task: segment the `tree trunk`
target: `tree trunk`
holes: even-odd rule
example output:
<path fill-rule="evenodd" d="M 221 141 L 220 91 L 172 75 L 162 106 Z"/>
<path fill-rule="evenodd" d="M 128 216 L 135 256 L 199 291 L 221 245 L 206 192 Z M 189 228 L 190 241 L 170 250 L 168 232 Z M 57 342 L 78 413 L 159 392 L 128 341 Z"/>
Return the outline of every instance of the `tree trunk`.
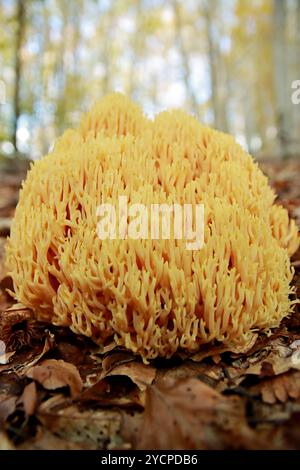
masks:
<path fill-rule="evenodd" d="M 25 4 L 26 0 L 17 0 L 16 7 L 16 18 L 17 26 L 15 44 L 15 76 L 14 97 L 13 104 L 14 114 L 13 121 L 12 140 L 15 150 L 17 150 L 17 138 L 18 122 L 20 115 L 21 111 L 20 100 L 20 95 L 22 72 L 22 62 L 21 51 L 24 37 L 25 29 L 26 11 Z"/>
<path fill-rule="evenodd" d="M 296 46 L 295 54 L 296 64 L 295 62 L 296 68 L 296 72 L 294 77 L 292 77 L 292 81 L 296 80 L 300 80 L 300 0 L 297 0 L 296 9 L 296 42 L 295 40 Z M 300 119 L 299 106 L 293 104 L 294 128 L 294 136 L 296 147 L 296 151 L 297 155 L 300 155 L 300 135 L 299 137 Z"/>
<path fill-rule="evenodd" d="M 216 128 L 224 131 L 228 131 L 228 124 L 226 110 L 226 100 L 224 84 L 219 81 L 218 77 L 223 76 L 226 71 L 224 69 L 224 65 L 221 60 L 219 48 L 217 42 L 220 38 L 216 38 L 216 34 L 214 30 L 214 26 L 216 23 L 216 15 L 219 10 L 217 0 L 205 0 L 203 5 L 204 7 L 204 14 L 206 27 L 206 31 L 208 50 L 209 67 L 210 73 L 211 93 L 212 105 L 214 116 L 214 124 Z"/>
<path fill-rule="evenodd" d="M 298 58 L 297 63 L 297 69 L 298 77 L 296 78 L 300 79 L 300 0 L 297 0 L 297 7 L 296 11 L 297 21 L 296 26 L 297 24 L 297 41 L 296 39 L 297 47 L 297 53 L 298 51 L 297 58 Z"/>
<path fill-rule="evenodd" d="M 276 103 L 276 117 L 278 134 L 279 152 L 280 157 L 284 158 L 289 156 L 290 131 L 289 120 L 289 114 L 290 88 L 288 85 L 288 78 L 287 74 L 288 70 L 287 55 L 286 26 L 287 6 L 286 1 L 280 0 L 273 0 L 273 29 L 274 70 L 275 89 Z"/>
<path fill-rule="evenodd" d="M 103 43 L 102 58 L 102 63 L 105 71 L 102 84 L 102 90 L 103 94 L 106 94 L 112 92 L 112 81 L 114 73 L 113 74 L 114 56 L 112 46 L 115 34 L 114 24 L 116 17 L 117 2 L 111 1 L 109 9 L 107 15 L 107 24 L 106 37 Z"/>
<path fill-rule="evenodd" d="M 174 17 L 175 25 L 175 32 L 183 67 L 183 79 L 185 86 L 187 95 L 192 109 L 195 114 L 199 116 L 199 110 L 198 101 L 195 93 L 193 87 L 191 79 L 191 72 L 188 54 L 184 40 L 182 32 L 183 28 L 180 8 L 180 4 L 178 0 L 173 0 L 172 4 L 173 8 Z"/>
<path fill-rule="evenodd" d="M 132 35 L 131 44 L 132 57 L 129 66 L 127 85 L 127 91 L 128 95 L 132 98 L 134 97 L 134 92 L 139 91 L 140 85 L 139 80 L 140 75 L 139 73 L 141 65 L 141 57 L 143 53 L 144 42 L 143 37 L 143 32 L 141 26 L 142 12 L 143 4 L 142 0 L 136 0 L 135 5 L 135 31 Z"/>

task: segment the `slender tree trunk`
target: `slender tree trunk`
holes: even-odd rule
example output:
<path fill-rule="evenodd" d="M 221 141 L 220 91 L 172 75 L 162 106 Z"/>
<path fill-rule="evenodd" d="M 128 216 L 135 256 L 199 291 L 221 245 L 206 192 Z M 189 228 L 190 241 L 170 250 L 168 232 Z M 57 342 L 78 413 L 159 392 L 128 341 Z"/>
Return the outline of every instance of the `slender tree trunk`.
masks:
<path fill-rule="evenodd" d="M 212 104 L 214 116 L 214 123 L 215 127 L 226 132 L 228 129 L 228 121 L 226 111 L 226 70 L 222 62 L 218 42 L 219 38 L 215 34 L 214 27 L 216 24 L 216 15 L 219 9 L 219 6 L 217 0 L 205 0 L 203 4 L 208 49 L 209 67 L 210 72 L 211 94 Z M 223 76 L 224 84 L 218 78 Z"/>
<path fill-rule="evenodd" d="M 297 0 L 296 9 L 296 39 L 295 43 L 296 43 L 295 57 L 296 61 L 296 72 L 295 77 L 292 77 L 292 81 L 296 80 L 300 80 L 300 0 Z M 299 106 L 293 106 L 294 114 L 294 137 L 296 145 L 296 151 L 299 156 L 300 154 L 300 135 L 299 137 L 300 119 Z"/>
<path fill-rule="evenodd" d="M 216 52 L 213 34 L 213 20 L 212 22 L 213 11 L 215 11 L 215 0 L 211 0 L 208 2 L 204 1 L 204 11 L 206 27 L 206 31 L 208 48 L 209 66 L 210 72 L 211 92 L 212 104 L 214 116 L 214 124 L 218 129 L 220 126 L 220 119 L 218 101 L 218 94 L 217 90 L 218 86 L 217 81 L 217 61 Z"/>
<path fill-rule="evenodd" d="M 297 28 L 297 41 L 296 39 L 297 45 L 297 53 L 298 51 L 297 58 L 298 58 L 297 63 L 297 67 L 298 79 L 300 79 L 300 0 L 297 0 L 297 7 L 296 11 L 297 23 L 296 22 Z"/>
<path fill-rule="evenodd" d="M 274 30 L 273 35 L 274 61 L 274 73 L 276 100 L 276 117 L 278 133 L 279 149 L 279 153 L 282 158 L 289 156 L 290 129 L 289 126 L 289 104 L 290 98 L 288 94 L 289 89 L 287 72 L 288 68 L 287 55 L 286 30 L 286 23 L 287 9 L 286 1 L 280 0 L 273 0 L 273 26 Z"/>
<path fill-rule="evenodd" d="M 103 42 L 102 61 L 103 66 L 105 71 L 102 84 L 102 90 L 104 95 L 112 91 L 112 82 L 113 74 L 114 56 L 112 50 L 112 45 L 114 37 L 114 24 L 116 17 L 117 1 L 112 1 L 109 8 L 107 22 L 106 40 Z"/>
<path fill-rule="evenodd" d="M 180 2 L 177 0 L 173 0 L 172 4 L 173 8 L 175 24 L 175 32 L 183 67 L 183 78 L 186 90 L 193 112 L 197 115 L 199 114 L 199 109 L 198 100 L 193 87 L 191 79 L 191 71 L 188 54 L 184 40 L 182 32 L 183 31 L 182 18 L 180 8 Z"/>
<path fill-rule="evenodd" d="M 45 59 L 46 57 L 45 53 L 47 46 L 50 42 L 50 36 L 49 13 L 44 1 L 41 6 L 42 10 L 41 17 L 42 15 L 43 20 L 40 27 L 40 42 L 41 40 L 40 49 L 40 82 L 39 84 L 41 92 L 41 107 L 44 108 L 46 107 L 47 99 L 47 88 L 49 77 L 48 65 Z M 49 148 L 49 132 L 42 116 L 42 122 L 40 122 L 40 154 L 45 155 Z"/>
<path fill-rule="evenodd" d="M 229 132 L 229 127 L 227 111 L 227 105 L 229 101 L 229 96 L 228 89 L 229 91 L 228 82 L 229 82 L 228 71 L 218 51 L 218 58 L 217 63 L 219 63 L 219 67 L 218 76 L 224 77 L 221 83 L 218 80 L 218 102 L 217 102 L 219 118 L 219 129 L 225 132 Z"/>
<path fill-rule="evenodd" d="M 136 0 L 135 5 L 135 31 L 132 35 L 131 42 L 131 46 L 132 56 L 128 72 L 127 88 L 127 92 L 130 97 L 132 97 L 137 88 L 138 90 L 140 85 L 138 82 L 137 77 L 139 77 L 140 64 L 143 51 L 144 42 L 143 41 L 144 34 L 141 30 L 141 22 L 142 16 L 143 0 Z"/>
<path fill-rule="evenodd" d="M 254 136 L 256 133 L 256 129 L 254 115 L 252 95 L 248 96 L 246 94 L 243 96 L 243 100 L 245 103 L 245 109 L 244 116 L 245 122 L 245 134 L 248 151 L 251 155 L 253 153 L 252 140 Z"/>
<path fill-rule="evenodd" d="M 23 42 L 25 30 L 26 8 L 26 0 L 17 0 L 16 5 L 16 17 L 17 27 L 15 43 L 15 75 L 14 98 L 13 103 L 14 115 L 13 119 L 12 140 L 15 149 L 17 150 L 17 138 L 18 122 L 20 115 L 21 111 L 20 100 L 20 94 L 22 74 L 22 65 L 21 50 Z"/>
<path fill-rule="evenodd" d="M 60 2 L 62 24 L 61 25 L 61 34 L 59 51 L 57 51 L 55 68 L 56 76 L 56 84 L 57 88 L 56 107 L 55 122 L 57 135 L 60 135 L 63 131 L 66 124 L 67 101 L 66 90 L 67 73 L 66 58 L 66 54 L 69 43 L 69 32 L 70 10 L 71 5 L 67 2 Z"/>

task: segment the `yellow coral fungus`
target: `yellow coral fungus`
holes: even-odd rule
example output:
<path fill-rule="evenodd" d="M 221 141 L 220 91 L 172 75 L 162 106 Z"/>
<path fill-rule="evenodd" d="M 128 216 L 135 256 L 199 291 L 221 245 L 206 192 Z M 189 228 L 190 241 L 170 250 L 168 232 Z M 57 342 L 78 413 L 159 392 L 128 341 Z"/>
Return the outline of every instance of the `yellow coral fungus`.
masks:
<path fill-rule="evenodd" d="M 17 299 L 34 310 L 37 318 L 59 325 L 69 326 L 74 332 L 84 334 L 100 344 L 113 337 L 117 343 L 140 355 L 146 360 L 160 356 L 169 357 L 179 349 L 189 352 L 197 351 L 205 342 L 220 341 L 228 348 L 245 347 L 258 329 L 268 329 L 278 326 L 281 320 L 293 310 L 289 297 L 292 274 L 289 257 L 297 248 L 299 241 L 297 229 L 283 208 L 273 204 L 275 196 L 265 177 L 249 155 L 229 136 L 200 125 L 195 119 L 179 111 L 161 113 L 152 121 L 147 119 L 137 106 L 121 95 L 115 94 L 104 98 L 83 120 L 79 130 L 68 131 L 61 137 L 51 153 L 33 165 L 22 188 L 7 249 L 7 262 L 14 284 Z M 183 240 L 108 240 L 101 240 L 96 236 L 97 208 L 101 202 L 115 202 L 121 194 L 127 196 L 128 200 L 148 204 L 152 202 L 203 203 L 205 208 L 205 244 L 201 250 L 187 251 Z"/>

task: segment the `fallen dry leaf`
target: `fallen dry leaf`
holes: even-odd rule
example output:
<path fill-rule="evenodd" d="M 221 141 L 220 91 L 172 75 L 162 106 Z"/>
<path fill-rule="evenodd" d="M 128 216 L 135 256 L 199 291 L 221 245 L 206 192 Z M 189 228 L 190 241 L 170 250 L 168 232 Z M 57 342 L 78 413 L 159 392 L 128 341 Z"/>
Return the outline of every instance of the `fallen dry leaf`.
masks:
<path fill-rule="evenodd" d="M 141 391 L 145 391 L 148 385 L 152 384 L 155 378 L 156 374 L 156 369 L 149 365 L 144 364 L 141 362 L 127 362 L 129 363 L 124 363 L 115 367 L 107 373 L 104 372 L 103 378 L 109 376 L 125 376 L 129 378 L 134 383 L 138 386 Z"/>
<path fill-rule="evenodd" d="M 32 367 L 25 373 L 27 377 L 31 378 L 39 383 L 46 389 L 53 390 L 67 386 L 70 388 L 71 396 L 74 398 L 79 395 L 82 389 L 82 381 L 77 368 L 73 365 L 62 360 L 49 359 L 44 361 L 40 364 Z"/>
<path fill-rule="evenodd" d="M 21 304 L 15 304 L 0 314 L 0 340 L 5 343 L 6 352 L 8 352 L 21 349 L 22 347 L 31 345 L 33 337 L 39 334 L 38 328 L 38 323 L 34 320 L 32 311 Z"/>
<path fill-rule="evenodd" d="M 56 413 L 58 411 L 67 407 L 71 405 L 71 399 L 66 397 L 63 393 L 56 393 L 56 394 L 50 397 L 51 398 L 46 398 L 43 402 L 38 405 L 37 413 L 46 414 Z"/>
<path fill-rule="evenodd" d="M 26 442 L 18 446 L 18 450 L 90 450 L 82 446 L 58 437 L 54 434 L 40 427 L 35 437 L 26 441 Z"/>
<path fill-rule="evenodd" d="M 272 335 L 267 342 L 265 337 L 261 343 L 261 348 L 254 348 L 250 355 L 240 355 L 224 368 L 226 375 L 232 382 L 239 382 L 250 375 L 258 376 L 262 378 L 281 374 L 293 369 L 300 370 L 300 350 L 297 346 L 297 341 L 292 341 L 295 336 L 298 338 L 299 334 L 288 333 L 284 326 L 281 336 L 279 333 Z"/>
<path fill-rule="evenodd" d="M 300 419 L 300 408 L 296 412 L 292 413 L 288 421 L 284 423 L 282 427 L 278 429 L 281 439 L 281 449 L 284 450 L 290 449 L 291 450 L 295 450 L 299 451 L 300 445 L 300 429 L 299 425 Z"/>
<path fill-rule="evenodd" d="M 121 425 L 121 415 L 119 411 L 107 410 L 97 410 L 81 411 L 73 405 L 57 412 L 43 413 L 39 412 L 37 416 L 40 422 L 44 424 L 49 432 L 53 432 L 60 438 L 66 441 L 82 445 L 91 449 L 103 449 L 105 445 L 109 442 L 113 443 L 118 441 L 118 436 Z"/>
<path fill-rule="evenodd" d="M 57 345 L 57 349 L 59 353 L 61 359 L 62 359 L 67 362 L 69 362 L 77 366 L 85 363 L 87 356 L 86 351 L 77 345 L 71 344 L 65 341 L 63 341 L 58 343 Z"/>
<path fill-rule="evenodd" d="M 32 382 L 26 386 L 20 399 L 20 402 L 23 403 L 24 409 L 25 412 L 27 416 L 32 416 L 34 413 L 37 407 L 38 401 L 37 389 L 36 388 L 35 382 Z"/>
<path fill-rule="evenodd" d="M 34 355 L 32 359 L 31 359 L 21 366 L 20 375 L 26 375 L 27 371 L 40 361 L 45 354 L 46 354 L 53 348 L 54 344 L 54 337 L 48 330 L 47 332 L 47 336 L 46 336 L 43 348 L 38 354 Z"/>
<path fill-rule="evenodd" d="M 144 418 L 143 413 L 137 411 L 127 410 L 122 410 L 122 419 L 120 433 L 122 437 L 124 443 L 127 444 L 128 448 L 132 449 L 136 449 L 140 440 L 140 432 Z"/>
<path fill-rule="evenodd" d="M 134 355 L 131 352 L 127 351 L 111 351 L 113 352 L 107 354 L 103 359 L 101 362 L 102 362 L 102 368 L 104 373 L 109 373 L 114 367 L 122 365 L 126 363 L 134 361 L 135 359 Z"/>
<path fill-rule="evenodd" d="M 9 236 L 11 227 L 12 218 L 10 217 L 0 217 L 0 237 L 5 237 Z"/>
<path fill-rule="evenodd" d="M 218 427 L 236 439 L 232 441 L 232 446 L 239 446 L 246 436 L 250 445 L 253 445 L 253 432 L 247 425 L 241 409 L 236 413 L 235 404 L 229 399 L 202 382 L 194 378 L 177 381 L 163 381 L 148 387 L 146 394 L 146 401 L 144 419 L 141 429 L 138 449 L 200 449 L 221 448 L 225 445 L 222 437 L 218 438 L 209 436 L 210 428 Z"/>
<path fill-rule="evenodd" d="M 3 432 L 0 432 L 0 451 L 9 450 L 15 450 L 15 447 L 9 439 L 7 435 Z"/>
<path fill-rule="evenodd" d="M 124 376 L 120 376 L 116 377 L 107 377 L 100 380 L 90 387 L 83 391 L 83 392 L 80 396 L 80 403 L 96 403 L 101 406 L 114 406 L 125 407 L 136 406 L 140 407 L 144 405 L 144 393 L 139 390 L 137 386 L 133 384 L 131 380 Z"/>
<path fill-rule="evenodd" d="M 218 356 L 223 353 L 227 352 L 231 352 L 235 354 L 245 354 L 249 352 L 254 346 L 257 340 L 258 336 L 259 335 L 255 334 L 251 338 L 247 344 L 242 347 L 227 347 L 221 344 L 221 345 L 215 347 L 208 344 L 204 347 L 198 352 L 189 357 L 192 360 L 196 362 L 201 362 L 202 360 L 210 357 L 215 358 L 217 364 L 218 360 Z"/>
<path fill-rule="evenodd" d="M 12 357 L 15 355 L 16 351 L 13 351 L 5 353 L 4 351 L 1 355 L 0 353 L 0 365 L 6 365 L 10 362 Z M 5 344 L 4 342 L 0 340 L 0 351 L 5 350 Z"/>
<path fill-rule="evenodd" d="M 269 404 L 273 404 L 277 402 L 285 403 L 290 399 L 298 399 L 300 396 L 300 371 L 291 371 L 286 373 L 272 378 L 266 379 L 255 386 L 251 390 L 252 393 L 260 393 L 264 402 Z"/>
<path fill-rule="evenodd" d="M 268 357 L 259 363 L 249 367 L 246 371 L 246 375 L 253 374 L 253 375 L 268 376 L 279 375 L 288 371 L 292 369 L 300 370 L 300 356 L 298 350 L 294 351 L 287 347 L 283 347 L 279 349 L 271 352 Z"/>
<path fill-rule="evenodd" d="M 118 346 L 114 340 L 111 340 L 110 342 L 101 348 L 101 354 L 105 354 L 110 352 L 118 348 Z"/>
<path fill-rule="evenodd" d="M 17 397 L 8 395 L 5 393 L 1 393 L 0 396 L 0 424 L 3 424 L 11 414 L 13 414 L 16 409 L 17 399 Z"/>
<path fill-rule="evenodd" d="M 218 388 L 218 392 L 220 388 L 226 388 L 225 383 L 225 377 L 222 364 L 216 364 L 211 361 L 195 362 L 192 360 L 186 360 L 181 364 L 171 367 L 163 369 L 159 369 L 157 372 L 157 380 L 167 379 L 171 379 L 176 380 L 190 378 L 197 378 L 213 388 Z"/>
<path fill-rule="evenodd" d="M 38 344 L 32 348 L 23 350 L 13 355 L 13 360 L 5 365 L 0 365 L 0 374 L 4 372 L 13 373 L 17 372 L 20 377 L 25 375 L 28 369 L 34 365 L 49 351 L 53 348 L 54 344 L 54 337 L 48 330 L 45 335 L 47 335 L 45 339 L 44 344 Z"/>

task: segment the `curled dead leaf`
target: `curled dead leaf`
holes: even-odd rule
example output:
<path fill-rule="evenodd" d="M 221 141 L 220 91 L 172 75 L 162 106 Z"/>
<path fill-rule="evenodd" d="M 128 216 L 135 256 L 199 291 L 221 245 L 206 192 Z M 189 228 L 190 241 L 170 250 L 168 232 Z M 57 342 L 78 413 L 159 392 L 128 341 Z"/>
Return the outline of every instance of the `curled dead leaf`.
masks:
<path fill-rule="evenodd" d="M 134 355 L 131 352 L 127 351 L 114 351 L 116 352 L 109 353 L 104 357 L 102 361 L 102 366 L 103 372 L 106 376 L 114 367 L 122 365 L 126 363 L 134 361 L 135 359 Z"/>
<path fill-rule="evenodd" d="M 80 402 L 83 403 L 91 402 L 96 403 L 102 406 L 112 406 L 127 407 L 136 406 L 140 408 L 144 405 L 144 392 L 142 392 L 128 380 L 124 380 L 124 375 L 119 377 L 107 377 L 100 380 L 90 387 L 84 390 L 80 397 Z"/>
<path fill-rule="evenodd" d="M 54 347 L 55 343 L 54 337 L 48 330 L 47 332 L 47 336 L 46 336 L 42 351 L 35 355 L 29 360 L 25 363 L 21 364 L 20 371 L 19 370 L 20 375 L 26 375 L 27 371 L 40 361 L 42 357 Z"/>
<path fill-rule="evenodd" d="M 48 414 L 55 413 L 65 408 L 70 405 L 70 400 L 72 400 L 64 395 L 65 394 L 60 393 L 56 393 L 56 394 L 47 399 L 38 405 L 38 407 L 37 412 L 43 414 Z"/>
<path fill-rule="evenodd" d="M 67 386 L 70 388 L 71 396 L 74 398 L 79 395 L 82 389 L 82 381 L 78 369 L 74 365 L 61 360 L 50 359 L 42 361 L 42 363 L 31 368 L 27 371 L 26 376 L 38 382 L 46 389 L 53 390 Z"/>
<path fill-rule="evenodd" d="M 33 338 L 40 338 L 40 332 L 39 323 L 34 320 L 32 311 L 21 304 L 15 304 L 0 314 L 0 340 L 5 343 L 6 352 L 18 350 L 25 346 L 31 346 Z"/>
<path fill-rule="evenodd" d="M 45 337 L 44 343 L 36 345 L 32 348 L 23 350 L 13 355 L 12 359 L 9 363 L 4 365 L 0 365 L 0 374 L 3 372 L 12 373 L 16 373 L 20 376 L 24 376 L 28 370 L 34 365 L 49 351 L 54 347 L 54 337 L 48 330 Z"/>
<path fill-rule="evenodd" d="M 129 362 L 121 364 L 115 367 L 106 374 L 105 372 L 102 378 L 109 376 L 124 376 L 128 377 L 131 381 L 137 385 L 141 391 L 145 391 L 148 385 L 152 384 L 155 378 L 156 374 L 156 369 L 149 365 L 144 364 L 140 362 Z"/>
<path fill-rule="evenodd" d="M 15 355 L 16 351 L 6 352 L 5 351 L 5 344 L 4 342 L 0 340 L 0 365 L 6 365 L 11 362 L 12 357 Z"/>
<path fill-rule="evenodd" d="M 200 351 L 191 356 L 190 355 L 190 359 L 196 362 L 200 362 L 204 359 L 211 357 L 215 357 L 215 359 L 221 354 L 225 352 L 231 352 L 235 354 L 245 354 L 249 352 L 254 346 L 257 340 L 258 336 L 257 334 L 254 334 L 248 342 L 241 347 L 237 345 L 235 346 L 226 346 L 222 344 L 217 346 L 213 346 L 209 344 L 202 347 Z"/>

